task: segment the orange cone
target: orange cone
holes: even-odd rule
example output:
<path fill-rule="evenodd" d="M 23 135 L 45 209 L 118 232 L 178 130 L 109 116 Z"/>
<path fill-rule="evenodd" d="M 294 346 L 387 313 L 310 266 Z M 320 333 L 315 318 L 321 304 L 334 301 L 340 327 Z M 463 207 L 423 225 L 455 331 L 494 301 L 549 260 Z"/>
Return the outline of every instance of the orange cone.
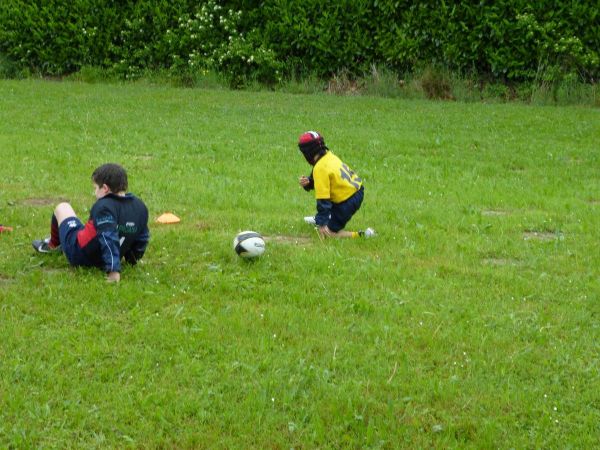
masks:
<path fill-rule="evenodd" d="M 161 215 L 156 219 L 157 224 L 158 223 L 167 224 L 172 224 L 181 222 L 180 218 L 171 213 L 165 213 Z"/>

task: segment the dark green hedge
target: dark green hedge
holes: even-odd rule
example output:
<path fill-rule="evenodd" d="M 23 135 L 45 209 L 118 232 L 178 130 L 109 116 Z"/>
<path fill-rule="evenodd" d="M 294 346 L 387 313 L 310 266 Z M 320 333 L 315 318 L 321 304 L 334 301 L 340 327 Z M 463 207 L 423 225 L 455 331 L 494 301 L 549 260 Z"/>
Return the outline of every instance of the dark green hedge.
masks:
<path fill-rule="evenodd" d="M 112 70 L 123 76 L 135 76 L 145 69 L 164 69 L 178 73 L 212 69 L 224 74 L 236 84 L 254 76 L 264 82 L 275 82 L 285 76 L 313 74 L 326 78 L 341 71 L 360 76 L 374 66 L 384 66 L 403 73 L 430 65 L 499 81 L 552 80 L 568 75 L 595 82 L 600 75 L 600 1 L 573 0 L 568 2 L 549 0 L 529 1 L 519 0 L 475 1 L 339 0 L 331 3 L 318 0 L 266 0 L 261 2 L 245 0 L 203 1 L 179 0 L 128 1 L 104 0 L 1 0 L 0 5 L 0 57 L 24 69 L 47 75 L 60 75 L 74 72 L 84 66 L 94 66 Z"/>

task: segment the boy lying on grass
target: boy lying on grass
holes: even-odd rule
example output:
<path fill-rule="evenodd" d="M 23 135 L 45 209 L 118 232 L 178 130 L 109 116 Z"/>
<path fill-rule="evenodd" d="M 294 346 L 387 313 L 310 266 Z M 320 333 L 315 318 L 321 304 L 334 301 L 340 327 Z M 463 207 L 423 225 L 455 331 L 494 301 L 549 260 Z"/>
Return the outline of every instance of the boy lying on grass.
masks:
<path fill-rule="evenodd" d="M 127 172 L 119 164 L 104 164 L 96 169 L 91 176 L 97 201 L 92 206 L 88 221 L 84 226 L 69 203 L 61 203 L 57 205 L 52 216 L 50 237 L 32 242 L 33 248 L 41 253 L 63 252 L 72 266 L 95 266 L 104 270 L 107 275 L 107 282 L 120 282 L 121 258 L 134 265 L 144 254 L 150 237 L 148 227 L 148 211 L 143 201 L 130 193 L 126 193 L 128 186 Z"/>

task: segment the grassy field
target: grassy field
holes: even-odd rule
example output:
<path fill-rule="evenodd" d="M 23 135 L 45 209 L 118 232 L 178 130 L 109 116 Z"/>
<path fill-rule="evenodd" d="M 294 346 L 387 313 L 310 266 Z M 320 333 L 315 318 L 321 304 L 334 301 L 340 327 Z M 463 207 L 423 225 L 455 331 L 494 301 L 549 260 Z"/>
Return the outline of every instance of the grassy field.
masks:
<path fill-rule="evenodd" d="M 539 107 L 510 104 L 470 104 L 347 97 L 178 89 L 145 85 L 94 85 L 32 81 L 0 81 L 0 223 L 14 227 L 14 232 L 0 234 L 0 448 L 47 448 L 591 448 L 600 445 L 600 109 Z M 151 224 L 152 241 L 142 265 L 125 268 L 121 284 L 109 286 L 99 270 L 71 269 L 61 255 L 35 255 L 29 241 L 48 235 L 50 214 L 57 201 L 68 200 L 85 219 L 94 200 L 90 175 L 103 162 L 119 162 L 129 170 L 130 189 L 146 201 L 153 219 L 167 210 L 183 218 L 178 225 Z M 301 219 L 314 211 L 314 199 L 297 185 L 297 178 L 310 170 L 295 146 L 298 135 L 309 128 L 322 131 L 329 147 L 362 176 L 366 187 L 365 202 L 348 229 L 376 228 L 378 238 L 323 242 Z M 267 237 L 266 255 L 252 264 L 237 257 L 231 248 L 234 235 L 249 228 Z"/>

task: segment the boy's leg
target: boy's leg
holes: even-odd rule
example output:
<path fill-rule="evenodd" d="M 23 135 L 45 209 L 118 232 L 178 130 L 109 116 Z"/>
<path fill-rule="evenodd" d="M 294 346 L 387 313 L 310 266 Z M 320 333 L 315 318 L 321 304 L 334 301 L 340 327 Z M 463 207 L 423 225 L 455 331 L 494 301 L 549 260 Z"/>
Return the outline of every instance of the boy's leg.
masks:
<path fill-rule="evenodd" d="M 69 203 L 64 202 L 57 205 L 54 211 L 54 215 L 57 221 L 59 227 L 65 219 L 73 217 L 77 217 L 76 213 L 72 207 Z"/>
<path fill-rule="evenodd" d="M 343 229 L 352 217 L 359 209 L 363 201 L 364 191 L 361 189 L 348 200 L 339 204 L 334 204 L 331 213 L 331 215 L 326 232 L 321 234 L 331 237 L 346 238 L 355 238 L 360 236 L 360 232 L 352 231 L 347 231 Z"/>
<path fill-rule="evenodd" d="M 76 214 L 69 203 L 64 202 L 57 205 L 51 219 L 51 223 L 50 238 L 35 240 L 32 243 L 35 250 L 42 253 L 49 253 L 54 251 L 58 251 L 61 249 L 60 228 L 60 224 L 66 219 L 70 217 L 76 217 Z"/>
<path fill-rule="evenodd" d="M 60 244 L 59 228 L 56 216 L 53 213 L 51 221 L 51 230 L 50 239 L 48 243 L 49 247 L 52 248 L 56 248 L 61 245 Z"/>
<path fill-rule="evenodd" d="M 360 237 L 369 238 L 377 235 L 376 234 L 375 230 L 371 228 L 367 228 L 366 230 L 355 231 L 351 231 L 341 230 L 337 232 L 334 232 L 328 229 L 327 231 L 320 233 L 324 236 L 338 238 L 356 238 Z"/>
<path fill-rule="evenodd" d="M 52 217 L 51 226 L 51 234 L 49 244 L 48 242 L 50 248 L 57 248 L 61 244 L 59 232 L 59 228 L 63 221 L 68 218 L 77 217 L 75 212 L 69 203 L 64 202 L 57 205 L 55 209 Z"/>
<path fill-rule="evenodd" d="M 332 232 L 334 231 L 329 230 L 329 233 L 326 235 L 330 237 L 343 238 L 349 238 L 358 237 L 358 233 L 356 232 L 351 231 L 341 230 L 337 232 Z"/>

